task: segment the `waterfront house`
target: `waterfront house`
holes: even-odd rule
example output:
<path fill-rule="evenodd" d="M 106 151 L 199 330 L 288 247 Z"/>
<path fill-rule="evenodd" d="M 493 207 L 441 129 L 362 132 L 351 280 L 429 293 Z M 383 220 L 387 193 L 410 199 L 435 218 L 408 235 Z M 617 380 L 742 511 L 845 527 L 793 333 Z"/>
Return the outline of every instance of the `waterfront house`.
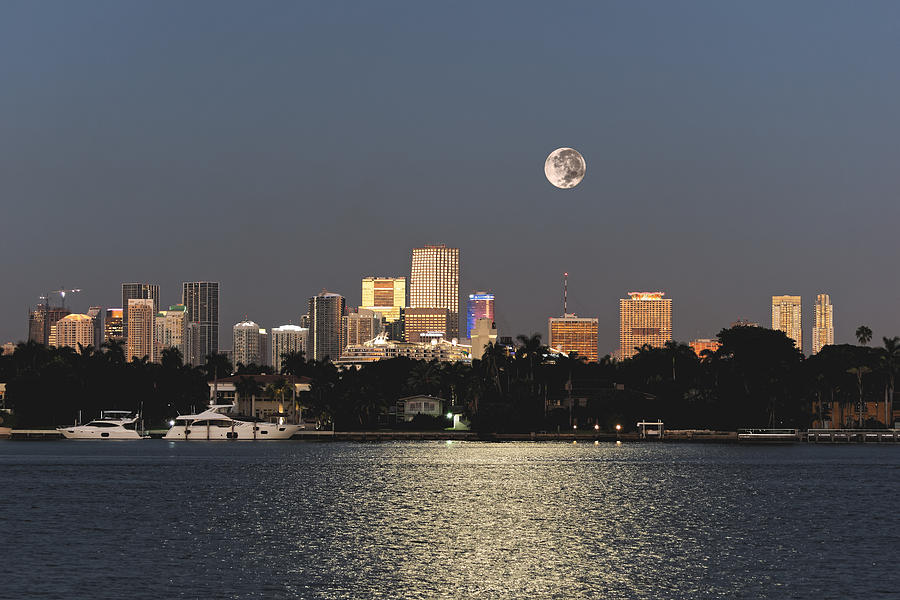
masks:
<path fill-rule="evenodd" d="M 402 409 L 402 420 L 411 422 L 416 415 L 425 415 L 435 417 L 443 415 L 443 406 L 450 404 L 440 398 L 428 395 L 415 395 L 398 399 L 398 404 Z"/>
<path fill-rule="evenodd" d="M 312 380 L 304 376 L 282 375 L 236 375 L 208 382 L 210 403 L 219 404 L 235 404 L 237 413 L 266 420 L 278 415 L 286 415 L 289 422 L 301 422 L 301 394 L 310 391 Z M 256 394 L 241 393 L 242 380 L 253 381 L 258 385 Z M 271 387 L 282 381 L 288 385 L 282 394 L 271 394 Z M 297 398 L 297 405 L 292 411 L 291 402 L 293 398 Z"/>

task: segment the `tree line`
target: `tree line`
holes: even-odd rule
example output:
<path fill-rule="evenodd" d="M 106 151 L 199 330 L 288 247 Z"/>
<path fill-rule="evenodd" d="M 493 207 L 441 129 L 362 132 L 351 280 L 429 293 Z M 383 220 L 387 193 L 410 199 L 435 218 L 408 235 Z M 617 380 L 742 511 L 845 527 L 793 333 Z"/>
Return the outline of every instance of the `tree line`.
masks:
<path fill-rule="evenodd" d="M 858 332 L 859 345 L 833 345 L 806 359 L 784 332 L 756 327 L 735 327 L 719 332 L 720 349 L 697 356 L 688 345 L 671 341 L 663 347 L 643 346 L 630 358 L 618 362 L 607 356 L 597 362 L 549 351 L 538 334 L 520 335 L 514 348 L 490 344 L 482 359 L 471 364 L 430 362 L 396 358 L 341 371 L 329 361 L 307 361 L 301 352 L 283 355 L 282 375 L 309 376 L 312 390 L 298 397 L 305 413 L 324 426 L 348 430 L 392 426 L 391 409 L 404 395 L 425 394 L 439 397 L 470 420 L 473 428 L 485 432 L 558 430 L 584 426 L 610 432 L 618 423 L 627 431 L 639 420 L 663 420 L 667 427 L 730 430 L 745 427 L 811 427 L 828 423 L 835 427 L 884 427 L 892 424 L 894 386 L 900 359 L 900 338 L 884 338 L 881 347 L 870 347 L 871 331 L 862 326 Z M 287 387 L 277 383 L 262 391 L 248 375 L 272 372 L 261 365 L 231 365 L 225 354 L 210 354 L 200 368 L 184 364 L 179 350 L 165 349 L 159 363 L 143 360 L 127 361 L 121 343 L 104 344 L 101 348 L 51 348 L 30 342 L 18 345 L 14 353 L 0 356 L 0 382 L 7 382 L 7 406 L 13 409 L 17 427 L 70 424 L 80 413 L 86 421 L 105 409 L 141 410 L 146 423 L 159 426 L 172 417 L 200 410 L 209 400 L 209 381 L 235 373 L 242 377 L 236 387 L 241 396 L 263 393 L 284 398 Z M 436 418 L 431 426 L 447 425 Z"/>

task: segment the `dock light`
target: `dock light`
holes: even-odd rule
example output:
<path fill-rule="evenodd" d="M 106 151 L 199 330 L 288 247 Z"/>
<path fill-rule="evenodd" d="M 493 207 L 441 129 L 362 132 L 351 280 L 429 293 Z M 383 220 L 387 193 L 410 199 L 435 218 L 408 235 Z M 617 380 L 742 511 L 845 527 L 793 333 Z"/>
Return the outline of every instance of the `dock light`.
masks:
<path fill-rule="evenodd" d="M 617 432 L 619 432 L 621 429 L 621 425 L 619 424 L 618 423 L 615 427 Z"/>
<path fill-rule="evenodd" d="M 574 425 L 573 426 L 573 430 L 577 430 L 577 424 L 576 424 Z"/>
<path fill-rule="evenodd" d="M 448 412 L 446 415 L 446 416 L 448 419 L 452 419 L 453 418 L 453 414 L 452 412 Z"/>
<path fill-rule="evenodd" d="M 594 427 L 595 431 L 599 430 L 599 424 L 595 424 Z"/>

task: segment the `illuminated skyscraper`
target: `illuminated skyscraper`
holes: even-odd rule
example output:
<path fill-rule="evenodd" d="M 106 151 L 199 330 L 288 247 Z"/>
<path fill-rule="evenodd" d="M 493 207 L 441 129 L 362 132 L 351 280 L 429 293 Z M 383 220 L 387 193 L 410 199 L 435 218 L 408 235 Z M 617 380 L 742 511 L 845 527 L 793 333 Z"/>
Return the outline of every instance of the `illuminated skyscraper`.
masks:
<path fill-rule="evenodd" d="M 382 320 L 382 315 L 375 311 L 360 307 L 357 311 L 352 311 L 343 317 L 343 322 L 344 332 L 343 339 L 344 347 L 351 345 L 361 344 L 373 339 L 383 331 Z"/>
<path fill-rule="evenodd" d="M 459 249 L 441 244 L 412 249 L 409 308 L 447 309 L 449 325 L 445 336 L 449 339 L 459 337 Z M 407 329 L 409 326 L 409 313 L 407 313 Z"/>
<path fill-rule="evenodd" d="M 401 315 L 401 310 L 406 307 L 406 277 L 367 277 L 362 280 L 362 302 L 359 308 L 381 313 L 386 322 L 390 323 L 398 321 Z"/>
<path fill-rule="evenodd" d="M 168 348 L 176 348 L 181 352 L 184 363 L 189 365 L 192 352 L 191 340 L 190 336 L 192 332 L 187 319 L 186 307 L 182 304 L 169 306 L 168 310 L 158 311 L 155 322 L 157 353 L 160 358 L 162 350 Z"/>
<path fill-rule="evenodd" d="M 282 363 L 282 356 L 285 354 L 300 352 L 306 353 L 306 342 L 309 334 L 309 330 L 293 324 L 289 324 L 271 329 L 271 364 L 275 373 L 281 373 Z"/>
<path fill-rule="evenodd" d="M 618 359 L 624 359 L 633 356 L 636 352 L 635 348 L 639 348 L 646 344 L 655 347 L 663 347 L 666 342 L 672 341 L 672 300 L 663 298 L 665 292 L 628 292 L 628 299 L 620 299 L 620 341 L 618 353 Z"/>
<path fill-rule="evenodd" d="M 467 307 L 466 337 L 471 338 L 473 332 L 477 321 L 481 319 L 495 320 L 494 311 L 494 294 L 486 292 L 479 291 L 468 295 Z"/>
<path fill-rule="evenodd" d="M 449 342 L 452 338 L 449 332 L 451 328 L 451 320 L 449 311 L 445 308 L 406 308 L 404 312 L 404 333 L 407 342 L 421 342 L 430 339 L 444 338 Z"/>
<path fill-rule="evenodd" d="M 182 304 L 186 305 L 188 322 L 198 324 L 198 338 L 195 344 L 198 349 L 198 354 L 195 364 L 202 364 L 208 354 L 218 352 L 218 343 L 219 323 L 218 318 L 219 296 L 219 283 L 206 281 L 183 282 L 183 291 Z"/>
<path fill-rule="evenodd" d="M 828 294 L 818 294 L 815 306 L 815 323 L 812 334 L 812 353 L 817 354 L 825 345 L 834 345 L 833 307 Z"/>
<path fill-rule="evenodd" d="M 308 311 L 310 326 L 309 351 L 313 360 L 321 361 L 327 358 L 333 361 L 338 359 L 346 345 L 343 339 L 342 317 L 345 311 L 345 300 L 343 296 L 323 290 L 320 294 L 310 298 L 308 302 Z"/>
<path fill-rule="evenodd" d="M 772 329 L 782 331 L 790 338 L 794 340 L 796 347 L 803 352 L 802 337 L 801 314 L 801 296 L 782 295 L 782 296 L 772 296 Z"/>
<path fill-rule="evenodd" d="M 94 319 L 90 316 L 86 314 L 69 314 L 61 319 L 54 325 L 55 331 L 55 347 L 70 347 L 77 350 L 79 346 L 86 347 L 90 346 L 94 344 Z"/>
<path fill-rule="evenodd" d="M 139 360 L 146 356 L 152 363 L 157 361 L 155 338 L 155 317 L 157 312 L 154 308 L 154 300 L 150 298 L 132 298 L 127 300 L 127 309 L 128 321 L 130 325 L 126 331 L 126 357 L 128 361 Z"/>
<path fill-rule="evenodd" d="M 578 357 L 583 357 L 592 362 L 596 362 L 598 358 L 598 318 L 583 318 L 573 314 L 566 314 L 561 317 L 550 317 L 548 324 L 548 346 L 553 349 L 564 352 L 568 354 L 577 353 Z"/>
<path fill-rule="evenodd" d="M 104 323 L 104 342 L 119 341 L 124 343 L 125 339 L 123 325 L 124 318 L 123 317 L 124 312 L 122 308 L 107 308 Z"/>
<path fill-rule="evenodd" d="M 143 283 L 122 283 L 122 305 L 125 309 L 123 313 L 123 331 L 127 340 L 127 335 L 129 315 L 128 312 L 129 300 L 134 299 L 151 299 L 153 302 L 153 310 L 154 316 L 159 310 L 159 286 L 155 284 Z"/>

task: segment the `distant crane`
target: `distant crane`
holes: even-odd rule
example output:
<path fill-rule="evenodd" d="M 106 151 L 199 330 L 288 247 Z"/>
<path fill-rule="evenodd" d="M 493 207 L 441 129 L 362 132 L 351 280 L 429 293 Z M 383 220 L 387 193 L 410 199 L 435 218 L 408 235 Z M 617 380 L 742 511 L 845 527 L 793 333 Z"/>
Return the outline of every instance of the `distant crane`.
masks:
<path fill-rule="evenodd" d="M 44 299 L 49 307 L 49 296 L 52 294 L 60 294 L 61 300 L 62 308 L 65 308 L 65 302 L 66 294 L 77 293 L 82 291 L 79 287 L 74 289 L 64 289 L 54 290 L 48 293 L 47 296 L 41 296 L 40 299 Z"/>

